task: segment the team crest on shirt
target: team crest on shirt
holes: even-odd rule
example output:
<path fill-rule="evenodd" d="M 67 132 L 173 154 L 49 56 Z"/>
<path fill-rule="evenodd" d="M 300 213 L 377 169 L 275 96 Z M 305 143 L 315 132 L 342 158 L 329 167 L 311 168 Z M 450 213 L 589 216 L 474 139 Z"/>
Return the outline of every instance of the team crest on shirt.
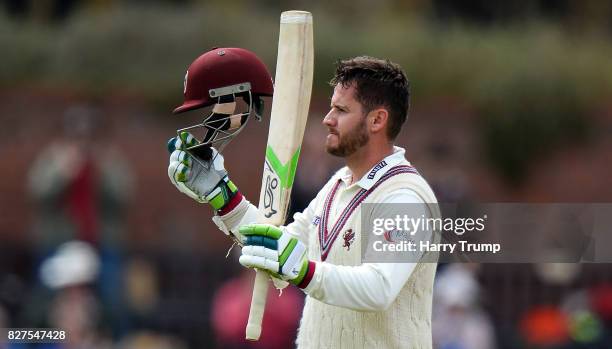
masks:
<path fill-rule="evenodd" d="M 321 221 L 321 217 L 319 216 L 315 216 L 312 222 L 312 224 L 316 226 L 319 225 L 320 221 Z"/>
<path fill-rule="evenodd" d="M 350 251 L 350 247 L 353 242 L 354 242 L 355 238 L 355 232 L 351 229 L 348 230 L 343 233 L 343 238 L 344 242 L 343 247 L 345 247 L 347 251 Z"/>

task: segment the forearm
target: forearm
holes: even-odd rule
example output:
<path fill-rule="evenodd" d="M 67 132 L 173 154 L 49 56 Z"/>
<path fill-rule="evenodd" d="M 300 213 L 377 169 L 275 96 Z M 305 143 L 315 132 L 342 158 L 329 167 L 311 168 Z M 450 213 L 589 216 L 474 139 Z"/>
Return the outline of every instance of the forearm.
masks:
<path fill-rule="evenodd" d="M 254 223 L 257 221 L 258 215 L 258 209 L 252 204 L 241 194 L 238 194 L 228 205 L 228 206 L 216 212 L 216 214 L 213 218 L 213 222 L 225 233 L 229 235 L 230 233 L 238 236 L 238 227 L 242 225 Z"/>
<path fill-rule="evenodd" d="M 238 228 L 243 225 L 251 224 L 257 222 L 259 215 L 258 208 L 251 203 L 244 197 L 240 193 L 239 197 L 233 199 L 224 209 L 217 211 L 215 216 L 213 216 L 213 222 L 226 234 L 232 233 L 238 237 Z M 306 233 L 308 230 L 308 225 L 312 223 L 313 215 L 312 202 L 304 211 L 295 213 L 293 217 L 293 222 L 285 226 L 288 233 L 306 243 L 307 239 Z"/>
<path fill-rule="evenodd" d="M 364 264 L 360 266 L 346 266 L 336 265 L 324 262 L 310 263 L 310 268 L 315 267 L 314 272 L 307 285 L 301 285 L 309 296 L 324 303 L 360 311 L 382 311 L 388 308 L 393 302 L 410 276 L 416 265 L 415 263 L 380 263 Z"/>

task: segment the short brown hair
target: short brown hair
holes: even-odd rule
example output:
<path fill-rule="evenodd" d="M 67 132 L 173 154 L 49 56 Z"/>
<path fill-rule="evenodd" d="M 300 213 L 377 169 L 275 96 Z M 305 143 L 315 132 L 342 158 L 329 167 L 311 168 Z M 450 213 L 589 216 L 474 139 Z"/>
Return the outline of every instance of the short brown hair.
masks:
<path fill-rule="evenodd" d="M 360 56 L 354 58 L 338 61 L 334 78 L 329 83 L 333 86 L 340 84 L 345 88 L 355 84 L 357 102 L 361 103 L 366 114 L 378 107 L 385 107 L 389 113 L 387 132 L 389 139 L 394 140 L 399 133 L 403 124 L 407 118 L 408 113 L 410 92 L 408 79 L 399 65 L 389 61 L 366 56 Z"/>

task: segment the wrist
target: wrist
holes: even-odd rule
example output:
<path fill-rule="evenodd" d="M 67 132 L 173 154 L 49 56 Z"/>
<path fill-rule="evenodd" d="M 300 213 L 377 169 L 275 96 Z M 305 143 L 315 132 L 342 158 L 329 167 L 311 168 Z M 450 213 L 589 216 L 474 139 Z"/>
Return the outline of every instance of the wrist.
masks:
<path fill-rule="evenodd" d="M 224 176 L 211 192 L 206 195 L 206 200 L 212 207 L 216 211 L 221 215 L 222 215 L 230 211 L 239 204 L 242 198 L 242 195 L 234 183 L 230 180 L 228 176 Z"/>
<path fill-rule="evenodd" d="M 303 265 L 299 275 L 294 279 L 289 282 L 302 289 L 307 287 L 312 279 L 316 268 L 316 263 L 307 259 L 303 260 Z"/>
<path fill-rule="evenodd" d="M 223 207 L 218 210 L 216 210 L 217 215 L 221 216 L 225 216 L 229 213 L 234 211 L 240 204 L 243 200 L 244 198 L 241 192 L 239 190 Z"/>

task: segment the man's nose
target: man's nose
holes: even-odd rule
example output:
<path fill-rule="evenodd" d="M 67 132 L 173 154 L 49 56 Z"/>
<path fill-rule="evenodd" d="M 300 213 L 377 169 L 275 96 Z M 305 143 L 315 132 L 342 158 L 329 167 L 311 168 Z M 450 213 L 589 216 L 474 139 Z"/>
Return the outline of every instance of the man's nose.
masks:
<path fill-rule="evenodd" d="M 332 115 L 332 113 L 331 111 L 327 113 L 322 122 L 325 126 L 331 127 L 335 126 L 335 120 Z"/>

